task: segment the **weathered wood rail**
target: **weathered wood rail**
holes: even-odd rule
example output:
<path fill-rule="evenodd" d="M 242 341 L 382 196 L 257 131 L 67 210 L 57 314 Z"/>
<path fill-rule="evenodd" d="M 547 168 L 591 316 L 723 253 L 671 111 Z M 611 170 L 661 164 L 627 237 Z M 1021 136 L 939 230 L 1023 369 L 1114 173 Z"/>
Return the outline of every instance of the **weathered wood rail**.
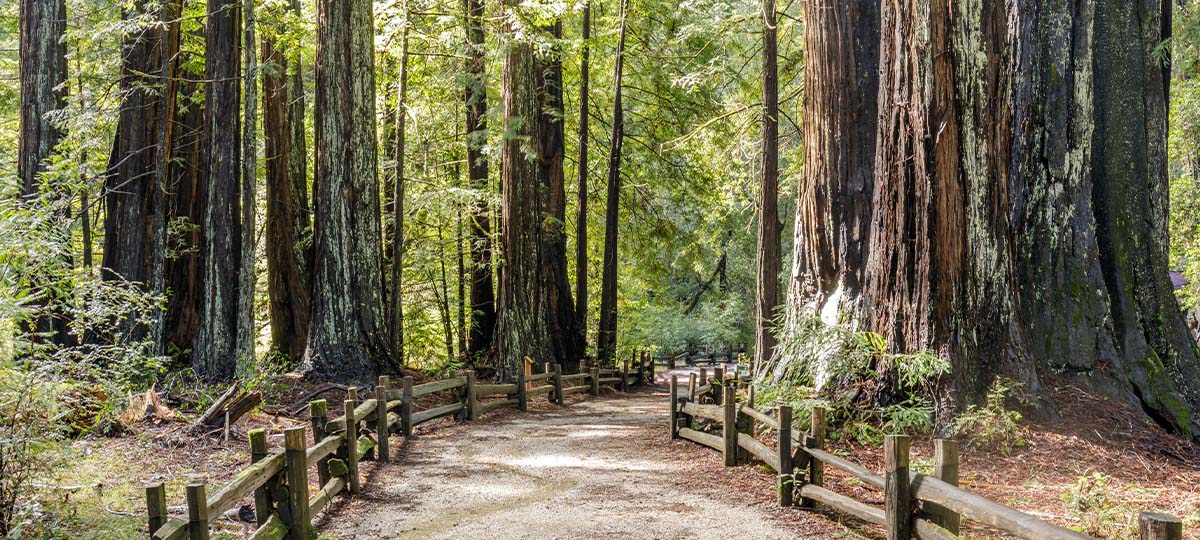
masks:
<path fill-rule="evenodd" d="M 683 351 L 676 354 L 661 355 L 653 357 L 657 361 L 662 361 L 671 370 L 681 364 L 692 366 L 697 365 L 712 365 L 735 362 L 738 354 L 745 353 L 748 348 L 744 345 L 737 346 L 727 346 L 723 349 L 716 349 L 703 352 L 689 351 Z"/>
<path fill-rule="evenodd" d="M 472 371 L 446 379 L 414 385 L 413 377 L 404 377 L 397 389 L 389 377 L 380 377 L 371 397 L 360 400 L 358 388 L 350 388 L 339 417 L 330 419 L 327 400 L 309 402 L 309 415 L 314 444 L 307 446 L 307 427 L 284 429 L 284 449 L 269 450 L 266 430 L 258 429 L 249 432 L 250 464 L 211 496 L 204 481 L 186 485 L 186 515 L 171 516 L 168 512 L 166 486 L 162 482 L 146 486 L 149 536 L 154 540 L 208 540 L 212 523 L 253 495 L 256 524 L 253 540 L 316 539 L 311 517 L 329 506 L 335 496 L 347 491 L 353 497 L 361 492 L 360 460 L 390 461 L 389 436 L 412 436 L 414 427 L 433 420 L 451 416 L 460 421 L 477 421 L 490 412 L 507 407 L 525 411 L 531 397 L 545 395 L 552 404 L 565 405 L 564 397 L 579 393 L 599 395 L 604 387 L 624 391 L 654 379 L 654 363 L 647 351 L 634 353 L 619 369 L 589 368 L 579 373 L 563 375 L 561 365 L 545 363 L 543 373 L 517 376 L 514 382 L 499 384 L 478 383 Z M 448 403 L 418 410 L 416 398 L 437 394 L 452 400 Z M 313 493 L 309 493 L 308 472 L 315 467 L 320 487 Z"/>
<path fill-rule="evenodd" d="M 935 439 L 935 462 L 932 475 L 913 474 L 909 466 L 909 437 L 901 435 L 885 436 L 884 453 L 885 472 L 881 475 L 825 450 L 825 409 L 813 408 L 808 432 L 793 430 L 792 409 L 781 405 L 771 413 L 754 409 L 752 397 L 743 404 L 738 398 L 737 386 L 748 382 L 725 377 L 719 370 L 709 382 L 702 373 L 699 387 L 695 373 L 690 375 L 687 387 L 682 386 L 677 374 L 670 377 L 670 430 L 672 438 L 688 440 L 722 452 L 725 466 L 761 461 L 777 474 L 776 489 L 780 506 L 798 505 L 811 508 L 818 503 L 886 529 L 888 540 L 959 540 L 962 520 L 969 520 L 1027 540 L 1093 540 L 1089 536 L 1048 522 L 958 487 L 958 447 L 955 440 Z M 876 507 L 824 488 L 824 469 L 828 465 L 884 492 L 885 508 Z M 1139 517 L 1141 540 L 1182 540 L 1182 520 L 1169 515 L 1143 511 Z M 756 421 L 764 426 L 774 442 L 774 448 L 754 437 Z"/>

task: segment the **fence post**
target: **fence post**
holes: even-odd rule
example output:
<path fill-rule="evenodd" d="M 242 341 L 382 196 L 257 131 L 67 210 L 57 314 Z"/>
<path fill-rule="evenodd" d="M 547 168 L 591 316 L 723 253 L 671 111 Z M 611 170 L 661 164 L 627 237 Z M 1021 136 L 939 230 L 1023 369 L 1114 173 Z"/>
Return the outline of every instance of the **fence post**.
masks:
<path fill-rule="evenodd" d="M 268 481 L 256 489 L 254 495 L 254 507 L 257 526 L 262 527 L 269 518 L 273 510 L 273 504 Z M 251 451 L 251 462 L 256 463 L 266 458 L 268 454 L 268 447 L 265 429 L 252 429 L 248 434 Z"/>
<path fill-rule="evenodd" d="M 390 378 L 387 376 L 380 376 L 375 391 L 375 395 L 377 403 L 376 412 L 376 448 L 377 460 L 381 462 L 387 462 L 390 460 L 389 449 L 389 443 L 390 429 L 388 421 L 388 408 L 387 404 L 388 398 L 388 391 L 390 384 Z"/>
<path fill-rule="evenodd" d="M 327 401 L 323 399 L 309 402 L 310 423 L 313 430 L 314 443 L 319 442 L 328 436 L 327 430 L 328 416 Z M 329 458 L 326 457 L 318 461 L 317 466 L 319 480 L 323 486 L 328 482 L 331 476 L 329 470 Z"/>
<path fill-rule="evenodd" d="M 628 392 L 629 388 L 629 380 L 630 362 L 628 358 L 626 358 L 623 365 L 623 369 L 621 371 L 621 392 Z"/>
<path fill-rule="evenodd" d="M 478 416 L 478 407 L 475 388 L 476 376 L 473 369 L 467 371 L 466 376 L 467 380 L 466 391 L 466 416 L 468 420 L 473 421 L 477 420 Z"/>
<path fill-rule="evenodd" d="M 809 435 L 804 441 L 807 447 L 817 449 L 823 448 L 825 433 L 825 409 L 821 407 L 814 407 L 811 411 L 811 419 Z M 816 459 L 808 459 L 808 476 L 806 483 L 820 487 L 823 483 L 823 463 Z M 815 501 L 805 498 L 801 502 L 802 507 L 811 508 L 815 505 Z"/>
<path fill-rule="evenodd" d="M 656 384 L 655 373 L 656 366 L 655 365 L 655 360 L 653 355 L 648 349 L 644 355 L 647 361 L 648 375 L 648 383 L 652 385 Z"/>
<path fill-rule="evenodd" d="M 552 364 L 553 374 L 553 383 L 555 387 L 554 394 L 554 400 L 553 402 L 559 405 L 564 405 L 562 373 L 561 365 L 557 363 Z"/>
<path fill-rule="evenodd" d="M 347 452 L 346 460 L 349 490 L 352 495 L 357 495 L 360 491 L 358 471 L 358 454 L 357 450 L 358 434 L 358 420 L 354 416 L 354 411 L 356 404 L 356 400 L 347 398 L 344 402 L 345 426 L 345 444 Z M 351 388 L 352 396 L 357 389 Z"/>
<path fill-rule="evenodd" d="M 166 500 L 165 488 L 164 483 L 159 482 L 146 485 L 145 490 L 148 518 L 148 528 L 150 537 L 153 539 L 154 533 L 158 531 L 168 519 L 168 514 Z"/>
<path fill-rule="evenodd" d="M 724 443 L 724 449 L 723 454 L 725 466 L 733 466 L 737 465 L 737 459 L 739 451 L 738 442 L 738 427 L 736 401 L 734 395 L 735 389 L 729 385 L 723 385 L 726 400 L 724 401 L 722 426 L 723 430 Z"/>
<path fill-rule="evenodd" d="M 957 486 L 959 478 L 959 449 L 957 441 L 949 439 L 935 439 L 934 444 L 935 462 L 933 471 L 934 477 L 949 484 Z M 936 522 L 950 533 L 957 535 L 960 531 L 961 517 L 955 512 L 935 504 L 926 503 L 930 511 L 936 518 Z"/>
<path fill-rule="evenodd" d="M 708 372 L 706 367 L 700 367 L 699 371 L 699 375 L 698 386 L 703 386 L 707 383 L 708 379 Z"/>
<path fill-rule="evenodd" d="M 678 384 L 678 379 L 677 375 L 672 375 L 670 381 L 670 431 L 672 439 L 678 439 L 679 421 Z"/>
<path fill-rule="evenodd" d="M 912 536 L 912 502 L 910 490 L 909 465 L 909 454 L 910 440 L 908 436 L 900 435 L 886 435 L 884 443 L 885 487 L 885 511 L 886 535 L 888 540 L 910 540 Z"/>
<path fill-rule="evenodd" d="M 526 377 L 524 365 L 516 374 L 516 391 L 518 403 L 518 410 L 525 413 L 528 409 L 528 394 L 526 384 Z"/>
<path fill-rule="evenodd" d="M 202 482 L 194 482 L 186 485 L 186 493 L 188 517 L 189 540 L 209 540 L 209 532 L 207 508 L 206 485 Z"/>
<path fill-rule="evenodd" d="M 738 413 L 736 420 L 739 433 L 743 433 L 752 436 L 753 434 L 753 419 L 748 415 L 740 414 L 741 405 L 738 401 L 737 394 L 739 383 L 735 378 L 722 378 L 723 385 L 733 388 L 733 392 L 726 396 L 732 396 L 733 406 Z M 750 463 L 751 457 L 749 451 L 743 448 L 739 447 L 739 460 L 746 463 Z"/>
<path fill-rule="evenodd" d="M 688 397 L 689 401 L 698 402 L 698 399 L 696 395 L 697 387 L 697 380 L 696 373 L 689 373 L 689 380 Z"/>
<path fill-rule="evenodd" d="M 600 376 L 600 370 L 596 367 L 592 367 L 590 370 L 590 382 L 591 386 L 589 392 L 592 396 L 600 396 L 600 384 L 599 380 Z"/>
<path fill-rule="evenodd" d="M 1139 531 L 1141 540 L 1182 540 L 1182 522 L 1179 518 L 1167 514 L 1151 512 L 1142 512 L 1139 516 Z"/>
<path fill-rule="evenodd" d="M 315 533 L 312 528 L 309 503 L 305 432 L 305 427 L 295 427 L 284 430 L 286 480 L 288 487 L 288 518 L 287 526 L 292 539 L 307 539 L 315 537 Z M 351 457 L 355 456 L 352 451 Z"/>
<path fill-rule="evenodd" d="M 724 381 L 723 372 L 714 367 L 713 375 L 711 383 L 712 388 L 710 394 L 714 403 L 721 404 L 724 402 L 723 395 Z M 734 400 L 736 403 L 736 388 L 735 386 Z"/>
<path fill-rule="evenodd" d="M 777 487 L 778 493 L 778 502 L 781 507 L 791 506 L 793 502 L 793 492 L 794 488 L 791 440 L 792 424 L 792 410 L 790 406 L 780 405 L 777 412 L 779 427 L 777 431 L 778 439 L 778 453 L 780 468 L 777 472 L 778 483 Z"/>
<path fill-rule="evenodd" d="M 401 434 L 406 437 L 411 437 L 413 432 L 412 418 L 413 406 L 413 377 L 407 376 L 402 379 L 401 411 L 400 409 L 401 422 Z"/>

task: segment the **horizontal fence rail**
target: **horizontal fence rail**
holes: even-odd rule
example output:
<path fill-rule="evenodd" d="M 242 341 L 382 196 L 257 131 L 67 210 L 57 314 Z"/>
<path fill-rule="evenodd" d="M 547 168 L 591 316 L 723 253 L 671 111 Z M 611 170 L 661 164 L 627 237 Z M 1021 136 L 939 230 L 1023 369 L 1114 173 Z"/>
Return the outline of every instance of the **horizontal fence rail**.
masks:
<path fill-rule="evenodd" d="M 753 408 L 753 401 L 739 404 L 737 387 L 748 382 L 725 377 L 723 369 L 716 370 L 711 381 L 703 368 L 700 374 L 690 373 L 685 387 L 677 374 L 670 378 L 670 437 L 687 440 L 721 451 L 726 467 L 754 461 L 766 464 L 776 475 L 777 502 L 782 506 L 798 505 L 811 508 L 818 504 L 885 528 L 888 540 L 957 540 L 964 519 L 1028 540 L 1092 540 L 1086 535 L 1051 523 L 958 487 L 958 444 L 951 439 L 934 440 L 935 462 L 932 475 L 911 474 L 909 458 L 910 437 L 899 435 L 885 436 L 884 453 L 885 472 L 881 475 L 823 449 L 825 442 L 825 408 L 813 408 L 808 432 L 793 431 L 792 408 L 779 405 L 773 414 Z M 879 508 L 824 488 L 824 466 L 833 467 L 883 492 L 885 508 Z M 1173 516 L 1148 512 L 1138 516 L 1142 540 L 1182 540 L 1182 522 Z M 761 424 L 774 441 L 774 447 L 754 437 L 756 423 Z"/>
<path fill-rule="evenodd" d="M 579 373 L 563 375 L 560 364 L 546 363 L 541 374 L 518 373 L 515 381 L 501 384 L 479 384 L 473 371 L 445 379 L 415 385 L 412 377 L 403 377 L 397 389 L 389 377 L 380 377 L 371 397 L 360 400 L 357 387 L 348 389 L 341 416 L 330 420 L 327 400 L 309 402 L 310 426 L 284 429 L 284 449 L 270 451 L 265 429 L 249 431 L 250 465 L 236 474 L 226 485 L 209 496 L 207 483 L 194 482 L 185 486 L 187 515 L 170 516 L 165 483 L 150 484 L 145 488 L 149 537 L 155 540 L 208 540 L 212 523 L 253 495 L 256 527 L 252 540 L 315 539 L 311 516 L 327 508 L 336 495 L 347 492 L 352 496 L 361 493 L 359 462 L 365 460 L 389 462 L 389 437 L 394 434 L 411 437 L 415 426 L 440 418 L 452 417 L 459 421 L 476 421 L 488 413 L 505 407 L 526 411 L 530 397 L 547 395 L 549 402 L 564 406 L 563 397 L 578 393 L 599 395 L 604 386 L 623 391 L 654 380 L 654 360 L 647 351 L 637 351 L 617 369 L 586 368 Z M 449 397 L 451 402 L 417 410 L 415 398 L 434 395 Z M 320 488 L 310 494 L 307 473 L 315 467 Z M 307 446 L 308 429 L 312 430 L 314 445 Z"/>

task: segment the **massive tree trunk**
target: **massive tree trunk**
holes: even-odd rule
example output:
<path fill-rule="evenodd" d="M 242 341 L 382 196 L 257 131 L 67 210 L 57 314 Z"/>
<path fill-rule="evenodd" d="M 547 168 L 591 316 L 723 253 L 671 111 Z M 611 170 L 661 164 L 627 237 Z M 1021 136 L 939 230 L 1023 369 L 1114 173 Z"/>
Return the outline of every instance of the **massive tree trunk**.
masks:
<path fill-rule="evenodd" d="M 204 215 L 202 250 L 203 255 L 199 329 L 192 355 L 192 366 L 197 375 L 208 380 L 228 379 L 233 376 L 239 355 L 239 279 L 242 264 L 241 171 L 240 66 L 241 32 L 239 3 L 235 0 L 211 0 L 208 5 L 205 51 L 205 143 L 208 166 L 207 194 Z"/>
<path fill-rule="evenodd" d="M 868 329 L 884 334 L 895 351 L 931 350 L 949 359 L 953 367 L 946 394 L 961 405 L 975 399 L 996 375 L 1016 378 L 1031 393 L 1039 392 L 1039 372 L 1052 369 L 1132 401 L 1165 426 L 1194 437 L 1200 430 L 1192 411 L 1200 404 L 1200 369 L 1169 285 L 1167 267 L 1166 79 L 1152 51 L 1164 38 L 1169 2 L 1102 0 L 1064 4 L 1041 0 L 1023 0 L 1010 6 L 993 0 L 948 5 L 897 0 L 883 4 L 879 101 L 874 196 L 870 208 L 848 214 L 801 202 L 797 221 L 829 220 L 835 230 L 853 230 L 861 216 L 871 216 L 869 251 L 858 309 L 839 306 Z M 825 247 L 798 249 L 796 266 L 806 270 L 818 299 L 860 275 L 834 242 Z M 837 121 L 840 111 L 812 106 L 805 126 Z M 819 53 L 809 42 L 809 83 L 823 76 Z M 811 151 L 820 151 L 820 137 L 808 142 Z M 819 26 L 820 18 L 809 18 L 810 30 Z"/>
<path fill-rule="evenodd" d="M 314 197 L 315 266 L 308 346 L 302 368 L 309 376 L 329 380 L 366 382 L 381 372 L 395 371 L 388 344 L 382 294 L 382 246 L 379 197 L 376 170 L 374 54 L 372 0 L 318 0 L 317 98 L 315 103 L 317 155 Z"/>
<path fill-rule="evenodd" d="M 546 199 L 542 185 L 540 160 L 530 158 L 531 151 L 539 149 L 542 110 L 538 90 L 543 81 L 532 43 L 515 28 L 524 7 L 515 0 L 504 2 L 505 26 L 501 35 L 502 49 L 506 51 L 503 65 L 501 94 L 505 135 L 501 150 L 501 243 L 504 263 L 501 268 L 498 317 L 495 340 L 496 362 L 499 379 L 511 378 L 523 367 L 523 356 L 540 359 L 551 358 L 542 282 L 543 215 Z"/>
<path fill-rule="evenodd" d="M 561 54 L 555 49 L 538 60 L 540 112 L 538 125 L 540 190 L 545 200 L 541 222 L 543 227 L 540 251 L 542 311 L 546 320 L 549 343 L 549 357 L 534 360 L 559 362 L 568 373 L 576 371 L 584 351 L 583 336 L 577 322 L 567 269 L 565 172 L 564 167 L 565 144 Z M 561 20 L 557 20 L 541 30 L 548 32 L 553 40 L 560 40 L 562 32 Z"/>
<path fill-rule="evenodd" d="M 483 21 L 484 11 L 484 0 L 465 0 L 465 7 L 469 55 L 466 68 L 467 73 L 465 90 L 468 174 L 470 187 L 477 193 L 472 199 L 471 214 L 471 320 L 467 359 L 471 363 L 491 348 L 497 321 L 492 269 L 492 243 L 488 186 L 488 162 L 483 150 L 487 140 L 487 114 L 485 38 Z"/>
<path fill-rule="evenodd" d="M 64 187 L 55 183 L 44 186 L 41 173 L 45 171 L 46 163 L 62 135 L 46 115 L 51 112 L 64 108 L 67 70 L 65 45 L 62 41 L 66 31 L 66 6 L 64 0 L 22 0 L 20 6 L 19 88 L 20 96 L 17 167 L 22 186 L 22 198 L 32 203 L 44 194 L 57 201 L 69 196 Z M 61 301 L 51 292 L 43 295 L 36 304 L 41 304 L 28 325 L 29 330 L 39 335 L 47 335 L 52 343 L 63 345 L 72 341 L 67 327 L 68 319 L 57 306 Z M 56 227 L 55 234 L 60 237 L 63 244 L 69 246 L 69 227 Z M 58 222 L 66 223 L 69 216 L 69 205 L 61 203 Z M 72 261 L 68 257 L 57 260 L 67 269 Z"/>
<path fill-rule="evenodd" d="M 585 1 L 582 11 L 582 38 L 580 73 L 580 101 L 578 121 L 578 175 L 576 237 L 575 252 L 576 258 L 576 298 L 576 322 L 582 334 L 587 327 L 588 299 L 588 255 L 587 251 L 588 205 L 588 185 L 589 165 L 588 160 L 589 138 L 590 37 L 591 23 L 591 13 L 590 2 Z"/>
<path fill-rule="evenodd" d="M 777 30 L 776 9 L 774 0 L 762 0 L 761 6 L 763 47 L 762 54 L 761 92 L 762 96 L 762 165 L 759 189 L 759 217 L 756 256 L 755 337 L 754 361 L 756 366 L 768 363 L 775 351 L 776 341 L 775 312 L 779 302 L 779 276 L 781 267 L 780 236 L 782 227 L 778 217 L 778 117 Z"/>
<path fill-rule="evenodd" d="M 608 166 L 608 183 L 606 195 L 605 236 L 602 275 L 600 317 L 598 331 L 597 358 L 602 364 L 615 361 L 617 338 L 617 253 L 620 181 L 620 166 L 624 134 L 624 115 L 622 103 L 622 79 L 628 0 L 620 0 L 619 35 L 614 68 L 614 95 L 612 129 Z"/>
<path fill-rule="evenodd" d="M 308 242 L 310 212 L 307 190 L 303 83 L 298 56 L 291 56 L 279 49 L 276 35 L 268 31 L 262 41 L 262 54 L 265 70 L 263 78 L 263 119 L 267 206 L 266 225 L 266 246 L 270 319 L 272 347 L 296 363 L 304 357 L 309 329 L 311 246 Z M 292 0 L 289 8 L 297 17 L 300 13 L 298 0 Z"/>
<path fill-rule="evenodd" d="M 134 26 L 123 39 L 119 88 L 122 96 L 113 146 L 105 176 L 105 233 L 101 275 L 104 280 L 131 282 L 148 291 L 152 290 L 157 272 L 156 263 L 162 260 L 160 236 L 163 230 L 164 180 L 160 178 L 158 154 L 163 147 L 158 139 L 165 135 L 169 141 L 170 129 L 160 129 L 160 123 L 170 116 L 171 106 L 163 107 L 162 95 L 171 95 L 170 88 L 161 88 L 165 38 L 159 27 L 134 23 L 145 13 L 148 2 L 136 2 L 122 13 Z M 115 336 L 90 336 L 88 339 L 132 341 L 155 337 L 145 325 L 137 321 L 121 321 Z"/>

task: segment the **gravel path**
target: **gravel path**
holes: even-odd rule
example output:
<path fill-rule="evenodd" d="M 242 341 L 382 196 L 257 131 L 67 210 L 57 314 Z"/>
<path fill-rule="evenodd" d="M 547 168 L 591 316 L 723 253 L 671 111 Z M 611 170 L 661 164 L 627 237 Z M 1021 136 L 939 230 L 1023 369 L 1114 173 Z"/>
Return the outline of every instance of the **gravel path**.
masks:
<path fill-rule="evenodd" d="M 321 527 L 323 538 L 352 539 L 628 539 L 751 538 L 760 540 L 840 537 L 850 531 L 830 521 L 792 509 L 780 510 L 769 504 L 770 488 L 763 473 L 744 467 L 723 472 L 716 452 L 668 439 L 666 393 L 659 389 L 608 397 L 578 399 L 564 408 L 541 403 L 528 413 L 500 413 L 479 423 L 433 426 L 408 442 L 393 438 L 393 462 L 369 472 L 363 497 L 341 505 Z M 743 485 L 757 485 L 761 494 L 746 495 L 737 487 L 739 475 Z"/>

